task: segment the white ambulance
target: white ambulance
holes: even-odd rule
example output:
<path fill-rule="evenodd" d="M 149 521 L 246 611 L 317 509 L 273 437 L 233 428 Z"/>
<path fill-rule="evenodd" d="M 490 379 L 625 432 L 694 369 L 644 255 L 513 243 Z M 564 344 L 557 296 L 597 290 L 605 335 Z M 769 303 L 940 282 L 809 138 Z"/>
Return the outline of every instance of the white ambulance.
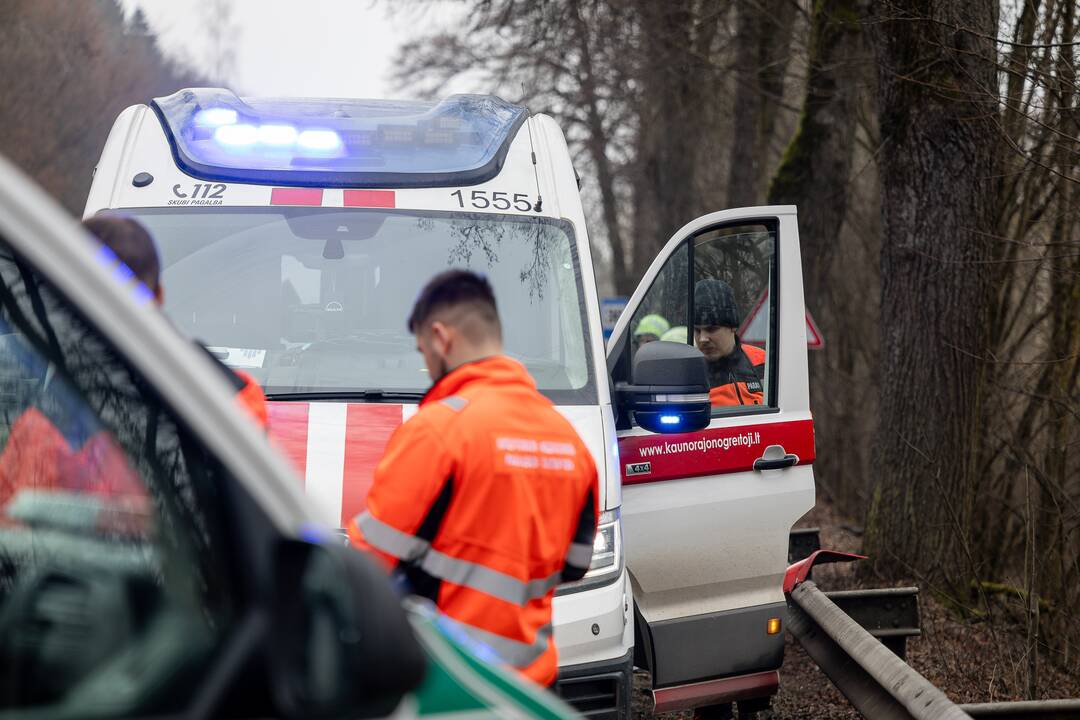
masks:
<path fill-rule="evenodd" d="M 508 353 L 525 364 L 543 392 L 574 425 L 597 459 L 603 514 L 590 571 L 584 580 L 558 589 L 554 610 L 562 695 L 591 718 L 627 716 L 633 665 L 650 671 L 658 711 L 765 698 L 775 691 L 783 651 L 784 577 L 789 529 L 813 504 L 813 430 L 809 411 L 801 272 L 795 208 L 763 207 L 718 212 L 691 221 L 669 241 L 635 292 L 605 349 L 590 249 L 575 173 L 563 134 L 552 119 L 489 96 L 458 95 L 434 104 L 390 101 L 240 98 L 222 89 L 191 89 L 126 109 L 117 119 L 98 164 L 85 213 L 123 212 L 149 227 L 162 255 L 166 313 L 183 332 L 203 342 L 226 363 L 251 373 L 268 392 L 271 438 L 294 465 L 327 524 L 337 528 L 362 511 L 373 470 L 392 431 L 411 417 L 430 382 L 405 321 L 421 284 L 440 270 L 461 266 L 485 273 L 496 291 Z M 708 389 L 724 372 L 691 345 L 661 342 L 648 347 L 634 329 L 649 314 L 693 340 L 694 288 L 704 278 L 725 282 L 746 320 L 766 324 L 759 405 L 710 407 Z"/>

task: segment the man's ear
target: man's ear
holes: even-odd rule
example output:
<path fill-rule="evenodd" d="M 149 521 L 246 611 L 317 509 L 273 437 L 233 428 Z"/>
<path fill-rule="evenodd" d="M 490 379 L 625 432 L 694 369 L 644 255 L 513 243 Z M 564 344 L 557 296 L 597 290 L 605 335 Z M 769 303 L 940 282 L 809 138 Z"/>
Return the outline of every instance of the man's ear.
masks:
<path fill-rule="evenodd" d="M 430 336 L 439 352 L 441 354 L 445 355 L 448 351 L 451 340 L 451 329 L 440 321 L 434 321 L 429 328 Z"/>
<path fill-rule="evenodd" d="M 163 288 L 159 283 L 153 291 L 154 302 L 159 306 L 164 306 L 164 293 Z"/>

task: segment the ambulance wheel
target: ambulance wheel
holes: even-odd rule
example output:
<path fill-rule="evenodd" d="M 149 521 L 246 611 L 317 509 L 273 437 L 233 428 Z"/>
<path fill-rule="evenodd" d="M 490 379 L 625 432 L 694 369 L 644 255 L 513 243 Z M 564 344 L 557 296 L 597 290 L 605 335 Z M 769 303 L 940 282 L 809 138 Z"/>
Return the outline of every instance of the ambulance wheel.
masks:
<path fill-rule="evenodd" d="M 771 698 L 764 698 L 745 701 L 741 701 L 737 703 L 739 720 L 773 720 L 774 714 L 770 706 L 771 702 Z"/>
<path fill-rule="evenodd" d="M 733 704 L 724 704 L 695 708 L 693 715 L 694 720 L 733 720 L 734 716 L 733 711 Z"/>

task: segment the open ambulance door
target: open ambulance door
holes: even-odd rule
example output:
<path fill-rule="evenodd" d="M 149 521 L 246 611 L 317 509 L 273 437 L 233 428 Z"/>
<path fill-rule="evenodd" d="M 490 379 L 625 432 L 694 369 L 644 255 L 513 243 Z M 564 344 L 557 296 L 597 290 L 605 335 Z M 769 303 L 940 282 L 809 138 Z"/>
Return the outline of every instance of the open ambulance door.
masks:
<path fill-rule="evenodd" d="M 740 322 L 749 312 L 767 313 L 769 333 L 761 349 L 739 348 L 749 360 L 721 356 L 703 340 L 713 398 L 708 426 L 699 431 L 658 434 L 641 428 L 615 395 L 623 494 L 622 517 L 627 563 L 638 612 L 638 661 L 650 669 L 658 712 L 772 694 L 783 655 L 784 596 L 782 591 L 790 527 L 814 504 L 814 432 L 809 408 L 804 304 L 796 212 L 794 206 L 736 209 L 708 214 L 686 225 L 671 238 L 643 278 L 617 324 L 608 345 L 608 368 L 615 386 L 632 382 L 632 359 L 646 337 L 634 335 L 645 316 L 658 315 L 669 328 L 661 339 L 695 345 L 694 319 L 709 321 L 693 291 L 705 280 L 715 288 L 717 279 L 731 288 Z M 719 387 L 731 377 L 743 378 L 737 389 Z M 757 378 L 745 376 L 748 361 Z M 655 317 L 641 327 L 657 327 Z M 766 307 L 754 307 L 764 297 Z"/>

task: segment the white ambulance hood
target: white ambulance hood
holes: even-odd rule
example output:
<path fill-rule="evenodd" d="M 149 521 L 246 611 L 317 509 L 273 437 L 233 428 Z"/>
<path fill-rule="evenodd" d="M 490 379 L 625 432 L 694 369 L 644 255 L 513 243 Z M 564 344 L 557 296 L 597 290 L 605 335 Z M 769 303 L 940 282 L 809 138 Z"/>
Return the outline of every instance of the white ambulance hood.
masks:
<path fill-rule="evenodd" d="M 322 521 L 332 527 L 343 527 L 364 509 L 375 469 L 394 430 L 416 412 L 416 405 L 330 402 L 290 402 L 269 402 L 269 432 L 271 440 L 291 462 L 303 480 L 306 493 L 315 505 Z M 603 413 L 599 406 L 566 406 L 557 408 L 573 425 L 592 454 L 600 476 L 600 500 L 602 509 L 608 507 L 609 484 L 606 475 L 615 471 L 605 452 Z"/>

